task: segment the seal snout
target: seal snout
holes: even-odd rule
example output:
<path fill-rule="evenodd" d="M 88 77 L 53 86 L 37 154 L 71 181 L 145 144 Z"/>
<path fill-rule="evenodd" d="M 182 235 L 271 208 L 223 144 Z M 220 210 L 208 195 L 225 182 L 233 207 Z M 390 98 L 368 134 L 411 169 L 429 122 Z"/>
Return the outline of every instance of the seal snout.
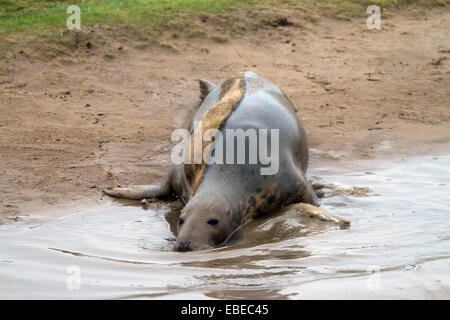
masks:
<path fill-rule="evenodd" d="M 187 240 L 181 240 L 183 241 L 178 241 L 175 245 L 175 250 L 183 252 L 184 251 L 188 251 L 193 250 L 190 247 L 191 241 Z"/>

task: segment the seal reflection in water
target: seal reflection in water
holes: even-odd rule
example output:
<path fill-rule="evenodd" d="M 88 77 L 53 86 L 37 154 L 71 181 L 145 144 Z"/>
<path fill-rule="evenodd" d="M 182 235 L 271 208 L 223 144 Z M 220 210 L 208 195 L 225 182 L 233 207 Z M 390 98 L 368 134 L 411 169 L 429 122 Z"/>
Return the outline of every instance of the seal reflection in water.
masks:
<path fill-rule="evenodd" d="M 252 72 L 245 72 L 229 79 L 217 86 L 208 81 L 200 80 L 201 104 L 191 120 L 188 129 L 192 137 L 192 147 L 197 125 L 201 123 L 203 131 L 214 129 L 220 131 L 219 139 L 200 142 L 202 151 L 210 144 L 218 155 L 221 147 L 223 161 L 206 162 L 202 158 L 199 164 L 189 160 L 173 167 L 165 183 L 160 186 L 138 186 L 107 188 L 104 192 L 111 196 L 132 199 L 167 199 L 180 197 L 186 205 L 181 212 L 178 223 L 178 234 L 174 249 L 179 251 L 198 250 L 209 248 L 222 244 L 240 227 L 252 219 L 275 211 L 292 204 L 301 213 L 338 224 L 345 229 L 351 222 L 333 217 L 318 207 L 317 199 L 311 185 L 305 175 L 308 163 L 308 147 L 305 133 L 296 116 L 296 111 L 292 103 L 282 90 L 267 80 Z M 234 151 L 234 160 L 236 160 L 237 146 L 234 142 L 234 149 L 227 149 L 227 136 L 224 132 L 237 129 L 245 130 L 252 129 L 267 132 L 267 156 L 278 150 L 277 169 L 273 174 L 261 174 L 262 170 L 268 169 L 267 161 L 262 159 L 258 151 L 256 162 L 249 162 L 253 150 L 248 138 L 244 143 L 245 162 L 242 164 L 226 162 L 227 152 Z M 278 141 L 272 145 L 270 136 L 273 129 L 278 131 Z M 257 135 L 258 147 L 261 137 Z M 237 141 L 236 135 L 229 138 Z"/>

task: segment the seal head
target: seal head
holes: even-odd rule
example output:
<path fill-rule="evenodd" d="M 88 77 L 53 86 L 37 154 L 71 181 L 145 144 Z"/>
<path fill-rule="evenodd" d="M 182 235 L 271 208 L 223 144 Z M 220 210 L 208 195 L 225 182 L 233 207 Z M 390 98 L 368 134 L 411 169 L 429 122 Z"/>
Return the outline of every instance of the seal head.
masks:
<path fill-rule="evenodd" d="M 180 251 L 200 250 L 214 247 L 223 243 L 226 238 L 238 225 L 233 218 L 232 210 L 225 199 L 217 199 L 217 196 L 205 198 L 204 196 L 199 196 L 191 199 L 181 212 L 178 222 L 178 234 L 174 249 Z"/>

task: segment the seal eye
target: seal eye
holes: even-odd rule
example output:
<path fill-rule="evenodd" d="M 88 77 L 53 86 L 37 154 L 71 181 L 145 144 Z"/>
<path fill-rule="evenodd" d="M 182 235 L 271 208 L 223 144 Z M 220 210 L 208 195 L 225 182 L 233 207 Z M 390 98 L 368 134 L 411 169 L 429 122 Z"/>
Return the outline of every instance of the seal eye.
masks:
<path fill-rule="evenodd" d="M 217 226 L 219 222 L 219 220 L 215 218 L 211 218 L 213 219 L 209 219 L 207 223 L 212 226 Z"/>
<path fill-rule="evenodd" d="M 178 222 L 178 225 L 181 226 L 184 224 L 184 221 L 181 217 Z"/>

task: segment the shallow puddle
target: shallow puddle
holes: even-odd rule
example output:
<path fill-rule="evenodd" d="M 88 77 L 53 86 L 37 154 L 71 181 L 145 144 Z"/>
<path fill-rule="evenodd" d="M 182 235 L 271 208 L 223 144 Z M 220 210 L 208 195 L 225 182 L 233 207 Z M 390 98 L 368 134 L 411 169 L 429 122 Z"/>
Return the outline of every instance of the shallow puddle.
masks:
<path fill-rule="evenodd" d="M 377 161 L 370 162 L 371 168 L 355 171 L 324 167 L 310 169 L 309 176 L 315 183 L 322 185 L 322 207 L 335 216 L 352 220 L 351 228 L 346 230 L 288 211 L 254 221 L 236 234 L 227 246 L 205 251 L 181 253 L 171 251 L 175 238 L 170 226 L 176 219 L 176 212 L 169 206 L 156 204 L 145 210 L 138 205 L 123 205 L 75 213 L 33 228 L 21 225 L 0 225 L 0 298 L 41 298 L 60 299 L 83 298 L 113 299 L 128 298 L 188 299 L 223 298 L 269 299 L 336 298 L 450 298 L 450 156 L 440 157 L 425 157 L 396 161 L 381 169 L 377 169 Z"/>

